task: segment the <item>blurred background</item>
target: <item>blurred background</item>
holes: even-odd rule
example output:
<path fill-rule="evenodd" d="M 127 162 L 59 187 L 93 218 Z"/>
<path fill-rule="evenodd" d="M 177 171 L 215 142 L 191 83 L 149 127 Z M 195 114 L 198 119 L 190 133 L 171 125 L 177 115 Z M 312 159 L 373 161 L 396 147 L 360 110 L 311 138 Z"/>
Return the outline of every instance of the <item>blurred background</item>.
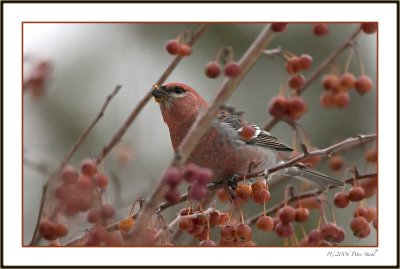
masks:
<path fill-rule="evenodd" d="M 23 101 L 24 153 L 24 203 L 23 244 L 29 244 L 36 222 L 42 187 L 47 178 L 48 173 L 53 171 L 97 114 L 105 100 L 117 84 L 122 84 L 122 89 L 112 101 L 105 114 L 69 163 L 78 167 L 81 160 L 96 155 L 107 144 L 135 106 L 152 86 L 173 59 L 164 49 L 166 41 L 174 38 L 184 29 L 196 29 L 197 24 L 184 24 L 84 23 L 25 23 L 23 27 L 24 39 L 24 78 L 30 75 L 39 61 L 49 62 L 51 68 L 42 92 L 36 95 L 26 91 Z M 126 216 L 133 201 L 139 197 L 145 197 L 155 185 L 173 156 L 168 130 L 162 118 L 157 104 L 151 100 L 142 111 L 123 138 L 121 142 L 105 159 L 104 170 L 111 180 L 106 199 L 118 209 L 116 219 Z M 322 148 L 351 136 L 376 132 L 377 111 L 376 106 L 376 35 L 361 34 L 356 45 L 364 62 L 365 73 L 374 80 L 374 91 L 361 97 L 355 91 L 351 91 L 351 105 L 346 109 L 322 109 L 319 99 L 323 90 L 319 78 L 302 94 L 310 110 L 298 121 L 307 131 L 314 146 Z M 265 25 L 261 24 L 230 24 L 212 24 L 194 46 L 192 55 L 183 59 L 166 82 L 179 81 L 192 86 L 208 101 L 212 100 L 224 78 L 210 79 L 204 75 L 204 65 L 214 58 L 220 47 L 232 46 L 237 61 Z M 276 95 L 287 76 L 283 58 L 265 56 L 260 58 L 253 68 L 240 84 L 229 102 L 244 112 L 247 120 L 261 126 L 272 117 L 266 111 L 271 98 Z M 311 23 L 289 25 L 286 31 L 275 38 L 268 49 L 279 47 L 299 55 L 303 53 L 311 54 L 314 59 L 313 68 L 319 64 L 351 34 L 358 24 L 329 24 L 329 34 L 320 37 L 313 35 Z M 354 206 L 347 210 L 336 210 L 337 223 L 348 231 L 343 245 L 376 245 L 375 229 L 367 239 L 355 239 L 349 230 L 349 224 Z M 343 154 L 348 164 L 356 163 L 361 173 L 375 171 L 365 161 L 363 152 L 374 146 L 370 144 L 362 148 Z M 71 231 L 66 240 L 71 239 L 88 227 L 84 213 L 75 217 L 62 219 L 71 225 Z M 290 144 L 293 134 L 289 125 L 280 122 L 270 132 Z M 254 228 L 254 237 L 259 238 L 259 245 L 281 245 L 283 241 L 274 234 L 257 232 Z M 317 169 L 336 178 L 344 178 L 344 170 L 336 173 L 330 171 L 325 160 Z M 263 207 L 250 202 L 245 211 L 247 217 L 261 211 Z M 179 205 L 164 212 L 166 220 L 171 220 L 183 205 Z M 343 67 L 349 53 L 345 51 L 336 61 L 339 72 L 343 71 Z M 282 186 L 272 192 L 272 204 L 282 199 Z M 361 73 L 355 56 L 349 70 L 357 76 Z M 185 235 L 180 238 L 181 243 L 188 243 L 191 239 Z M 307 231 L 315 228 L 316 222 L 309 221 Z M 374 198 L 368 200 L 367 204 L 374 205 Z M 303 72 L 306 77 L 311 72 Z"/>

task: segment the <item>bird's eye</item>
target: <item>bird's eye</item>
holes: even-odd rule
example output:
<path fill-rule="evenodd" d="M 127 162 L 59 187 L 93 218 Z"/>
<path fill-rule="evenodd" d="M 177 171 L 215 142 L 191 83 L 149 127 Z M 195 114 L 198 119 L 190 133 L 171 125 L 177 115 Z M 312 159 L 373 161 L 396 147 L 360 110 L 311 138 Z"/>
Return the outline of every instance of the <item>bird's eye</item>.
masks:
<path fill-rule="evenodd" d="M 176 86 L 172 88 L 171 87 L 170 91 L 177 94 L 181 94 L 185 92 L 185 90 L 183 88 Z"/>

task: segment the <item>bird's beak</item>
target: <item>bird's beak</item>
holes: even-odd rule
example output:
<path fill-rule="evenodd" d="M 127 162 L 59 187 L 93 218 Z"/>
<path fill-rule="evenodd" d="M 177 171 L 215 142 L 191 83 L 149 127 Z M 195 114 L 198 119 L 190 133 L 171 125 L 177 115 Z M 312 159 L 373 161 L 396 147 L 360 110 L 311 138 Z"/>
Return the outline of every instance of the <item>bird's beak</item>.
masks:
<path fill-rule="evenodd" d="M 159 86 L 155 85 L 156 86 L 153 86 L 152 94 L 155 99 L 156 102 L 158 103 L 162 103 L 165 98 L 166 98 L 166 94 L 165 90 L 163 86 Z"/>

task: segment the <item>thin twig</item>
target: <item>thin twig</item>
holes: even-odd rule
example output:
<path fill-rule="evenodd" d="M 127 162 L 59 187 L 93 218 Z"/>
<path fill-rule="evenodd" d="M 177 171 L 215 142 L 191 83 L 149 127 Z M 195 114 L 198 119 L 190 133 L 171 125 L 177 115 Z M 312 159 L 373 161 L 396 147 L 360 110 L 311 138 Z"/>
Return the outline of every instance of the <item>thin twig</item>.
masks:
<path fill-rule="evenodd" d="M 103 105 L 95 118 L 89 126 L 83 133 L 76 142 L 60 163 L 57 168 L 49 177 L 44 185 L 43 185 L 40 205 L 39 209 L 37 222 L 35 228 L 30 244 L 31 246 L 37 244 L 41 238 L 40 234 L 38 232 L 38 228 L 43 212 L 44 205 L 46 204 L 48 187 L 51 183 L 51 182 L 55 180 L 60 173 L 63 168 L 68 162 L 76 151 L 81 145 L 97 123 L 102 117 L 107 107 L 113 98 L 119 91 L 121 89 L 121 85 L 117 85 L 114 89 L 112 93 L 108 95 Z"/>
<path fill-rule="evenodd" d="M 152 97 L 152 88 L 151 88 L 133 110 L 122 126 L 117 131 L 113 136 L 110 141 L 101 151 L 97 156 L 96 160 L 99 164 L 106 156 L 114 147 L 121 139 L 136 118 L 144 107 Z M 163 84 L 183 58 L 183 56 L 177 55 L 173 60 L 164 72 L 156 82 L 155 84 L 158 85 Z M 188 44 L 189 46 L 193 46 L 207 28 L 208 24 L 203 24 L 199 26 L 199 27 L 193 35 L 191 39 Z"/>
<path fill-rule="evenodd" d="M 240 68 L 241 72 L 239 76 L 235 78 L 229 78 L 225 79 L 216 97 L 206 112 L 194 122 L 184 139 L 176 151 L 175 157 L 169 166 L 180 166 L 186 161 L 197 144 L 206 131 L 208 126 L 217 114 L 221 106 L 225 104 L 240 82 L 255 63 L 263 51 L 272 40 L 275 35 L 268 25 L 260 33 L 239 61 Z M 163 193 L 165 190 L 160 180 L 158 184 L 154 189 L 150 197 L 146 202 L 143 209 L 139 214 L 136 224 L 134 228 L 135 237 L 139 239 L 137 241 L 140 245 L 140 236 L 145 228 L 150 217 L 162 199 Z"/>
<path fill-rule="evenodd" d="M 297 90 L 299 95 L 305 91 L 308 86 L 314 82 L 331 63 L 335 61 L 335 60 L 343 51 L 349 47 L 351 47 L 354 42 L 354 41 L 358 36 L 361 31 L 361 27 L 359 26 L 345 41 L 345 42 L 334 51 L 314 70 L 306 80 L 304 85 L 301 89 Z M 274 117 L 266 123 L 263 129 L 267 131 L 269 131 L 278 123 L 280 119 Z"/>

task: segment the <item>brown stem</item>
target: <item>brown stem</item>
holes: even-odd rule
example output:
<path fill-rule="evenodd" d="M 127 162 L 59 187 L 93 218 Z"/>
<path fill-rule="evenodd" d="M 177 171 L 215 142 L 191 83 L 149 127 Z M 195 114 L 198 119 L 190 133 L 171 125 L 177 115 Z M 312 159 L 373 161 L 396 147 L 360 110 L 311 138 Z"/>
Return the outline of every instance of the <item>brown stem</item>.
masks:
<path fill-rule="evenodd" d="M 153 88 L 151 88 L 133 110 L 122 126 L 117 131 L 113 136 L 109 143 L 104 147 L 98 155 L 96 159 L 98 163 L 103 160 L 106 156 L 114 147 L 120 140 L 144 107 L 152 97 L 151 93 Z M 178 55 L 174 59 L 156 82 L 155 84 L 158 85 L 163 84 L 183 58 L 183 57 Z M 189 46 L 193 46 L 196 41 L 197 41 L 207 28 L 208 24 L 203 24 L 199 26 L 199 27 L 193 35 L 192 38 L 188 44 Z"/>
<path fill-rule="evenodd" d="M 335 61 L 335 60 L 342 52 L 353 44 L 355 39 L 356 39 L 361 31 L 361 27 L 359 25 L 354 31 L 345 42 L 328 56 L 310 75 L 306 80 L 304 85 L 301 89 L 297 90 L 299 95 L 303 93 L 309 85 L 315 81 L 329 65 Z M 263 129 L 267 131 L 269 131 L 278 123 L 280 119 L 274 117 L 266 123 Z"/>
<path fill-rule="evenodd" d="M 76 151 L 81 145 L 97 123 L 103 116 L 106 109 L 113 98 L 117 94 L 121 88 L 121 85 L 117 85 L 114 89 L 112 93 L 108 95 L 104 103 L 96 117 L 88 127 L 79 138 L 77 141 L 59 164 L 57 169 L 49 176 L 46 182 L 43 186 L 40 205 L 39 209 L 37 222 L 35 228 L 30 244 L 31 245 L 37 245 L 41 237 L 38 232 L 38 228 L 43 211 L 43 208 L 47 199 L 47 193 L 48 187 L 52 181 L 54 181 L 60 173 L 63 168 L 68 162 Z"/>

